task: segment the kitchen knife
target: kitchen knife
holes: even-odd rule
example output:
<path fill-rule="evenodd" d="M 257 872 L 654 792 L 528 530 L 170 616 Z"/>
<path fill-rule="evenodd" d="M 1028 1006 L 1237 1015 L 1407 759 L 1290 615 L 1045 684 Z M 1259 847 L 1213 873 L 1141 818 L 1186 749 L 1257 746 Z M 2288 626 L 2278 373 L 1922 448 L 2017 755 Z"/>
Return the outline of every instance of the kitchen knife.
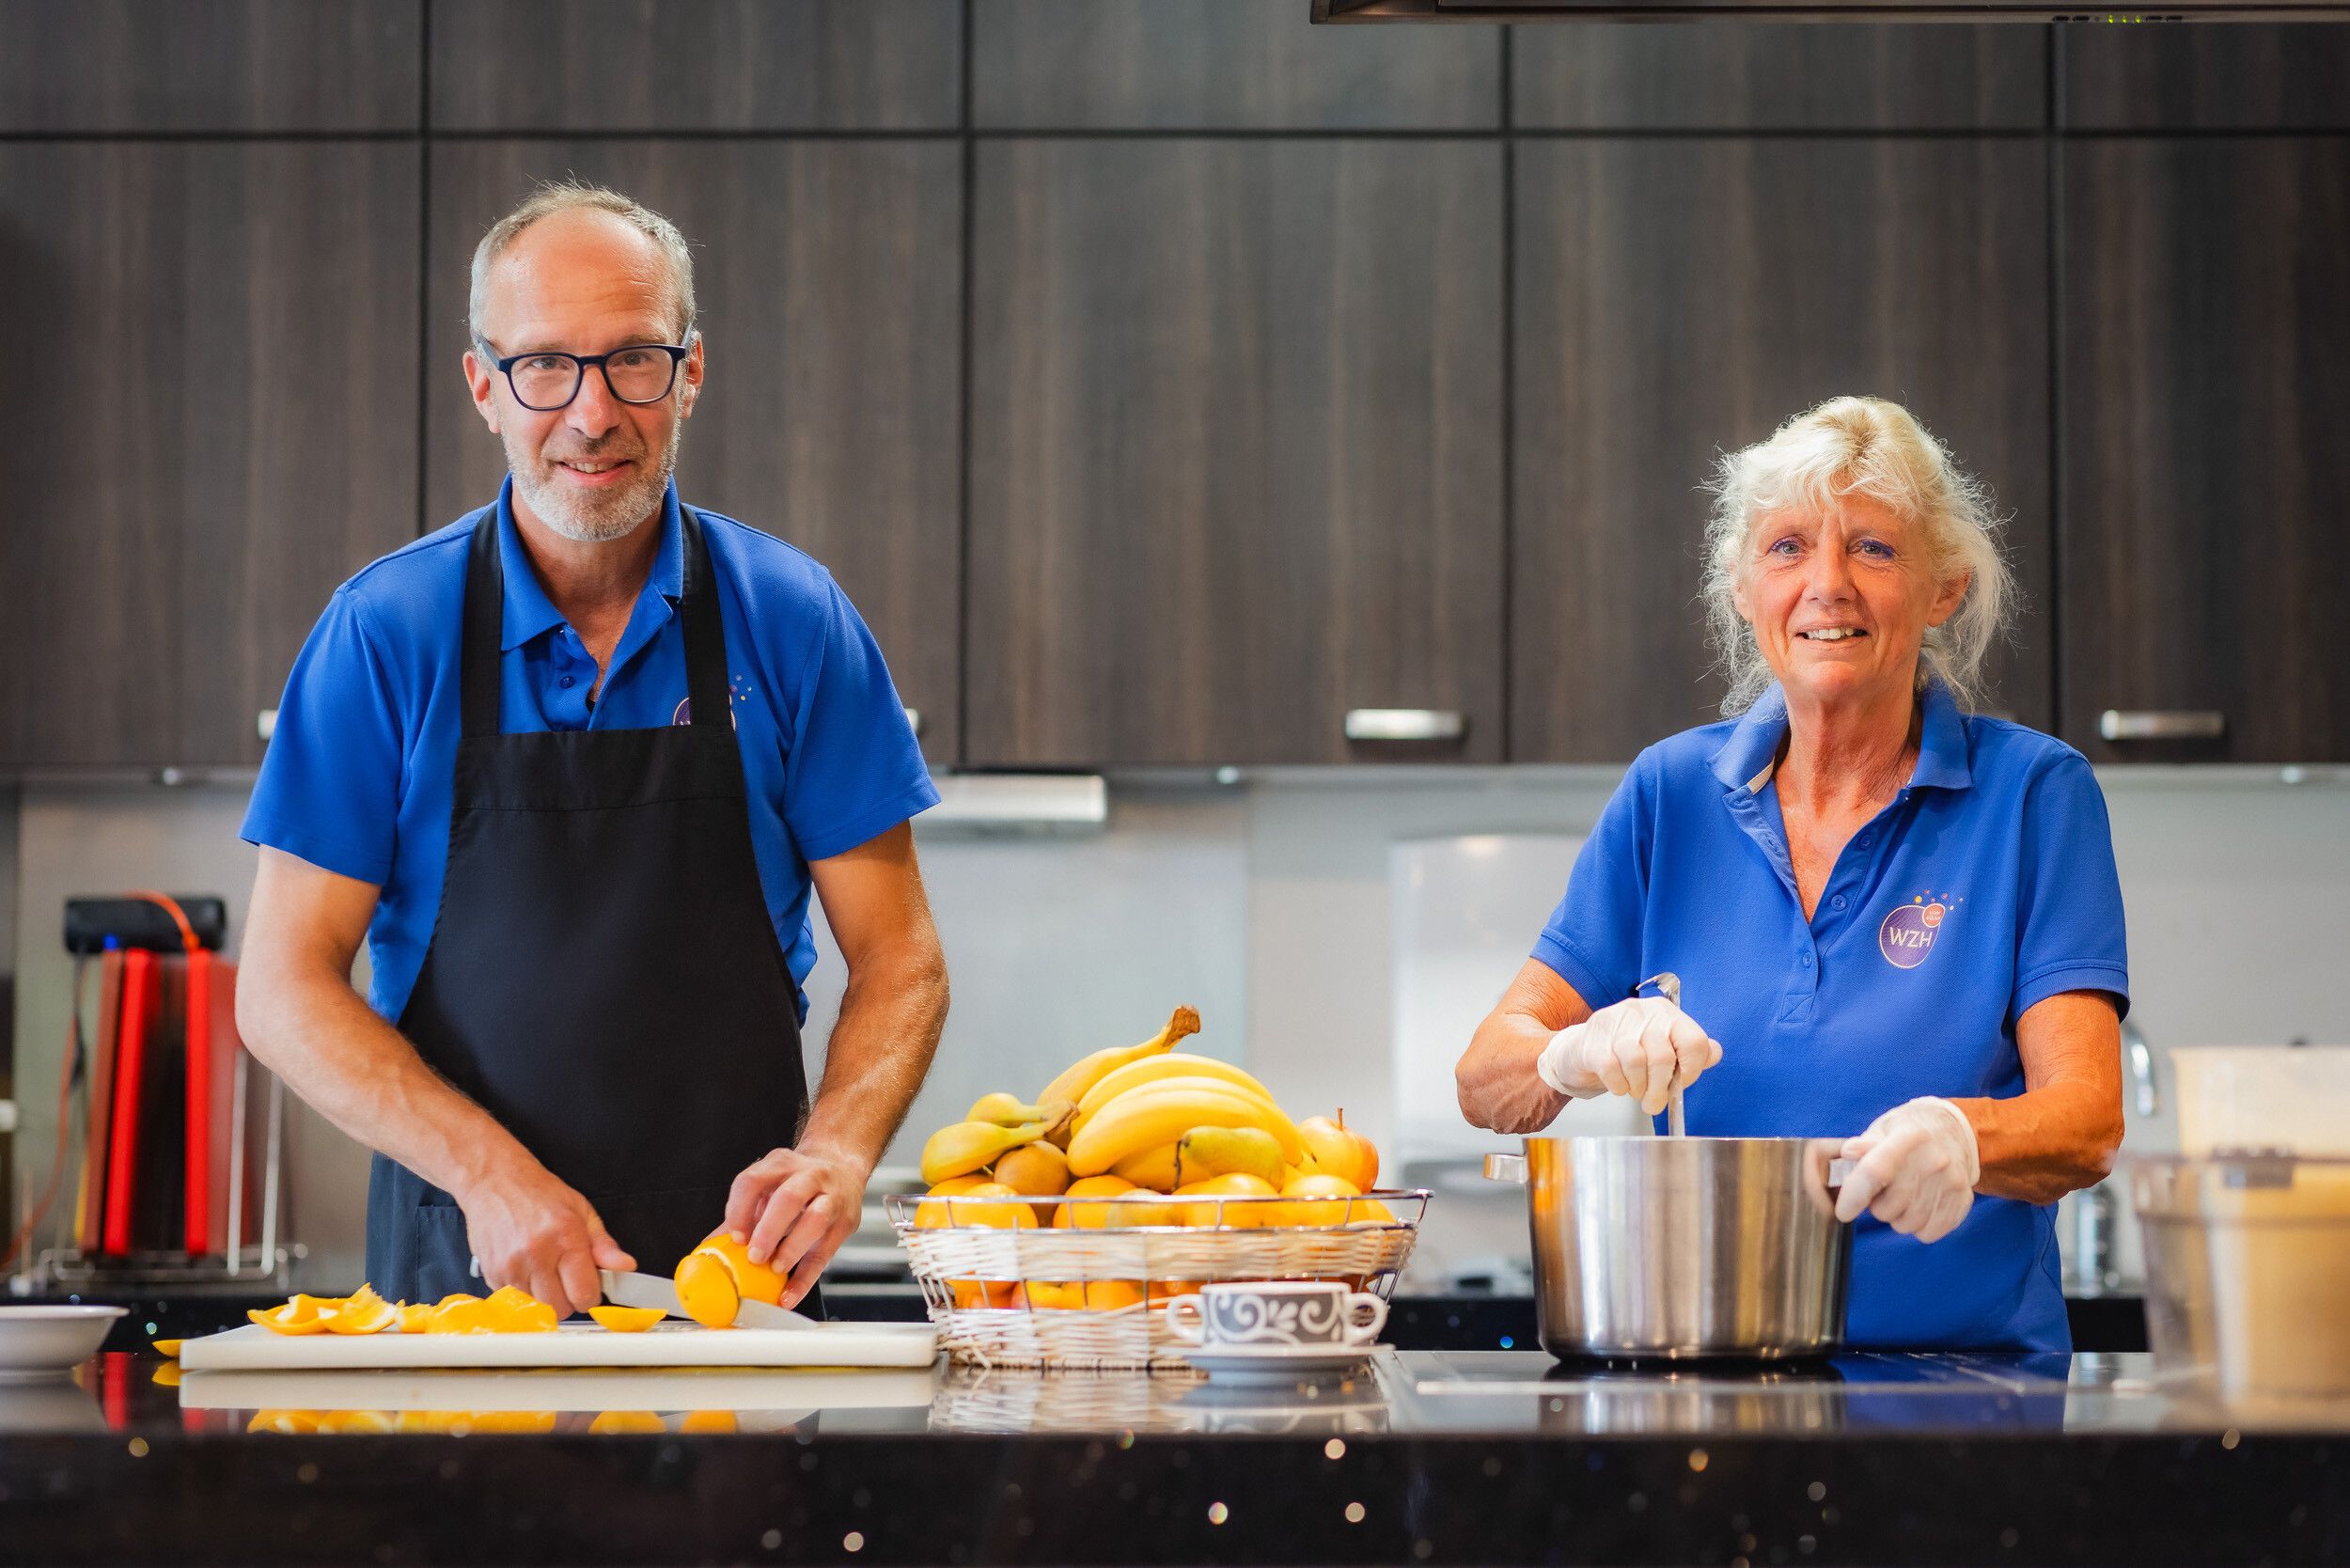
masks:
<path fill-rule="evenodd" d="M 690 1318 L 678 1300 L 673 1280 L 644 1273 L 601 1270 L 600 1278 L 605 1299 L 621 1306 L 656 1309 L 678 1318 Z M 766 1303 L 745 1299 L 738 1306 L 734 1326 L 778 1329 L 810 1329 L 820 1326 L 816 1321 L 800 1312 Z"/>

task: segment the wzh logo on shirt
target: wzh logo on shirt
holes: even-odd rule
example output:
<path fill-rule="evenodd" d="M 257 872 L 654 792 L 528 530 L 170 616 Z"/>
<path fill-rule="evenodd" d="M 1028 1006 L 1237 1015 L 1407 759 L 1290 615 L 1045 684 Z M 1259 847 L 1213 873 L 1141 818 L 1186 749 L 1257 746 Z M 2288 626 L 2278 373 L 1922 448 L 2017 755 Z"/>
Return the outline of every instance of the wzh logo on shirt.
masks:
<path fill-rule="evenodd" d="M 1952 905 L 1963 901 L 1922 894 L 1890 911 L 1879 929 L 1878 943 L 1883 957 L 1896 967 L 1910 969 L 1918 966 L 1926 959 Z"/>

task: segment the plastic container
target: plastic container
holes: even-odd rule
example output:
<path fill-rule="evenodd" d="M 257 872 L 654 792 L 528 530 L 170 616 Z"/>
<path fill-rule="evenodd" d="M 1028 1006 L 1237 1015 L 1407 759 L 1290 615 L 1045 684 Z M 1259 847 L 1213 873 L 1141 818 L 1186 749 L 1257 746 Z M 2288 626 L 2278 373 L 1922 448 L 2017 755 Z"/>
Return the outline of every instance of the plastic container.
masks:
<path fill-rule="evenodd" d="M 2194 1156 L 2249 1150 L 2273 1150 L 2304 1155 L 2350 1157 L 2350 1046 L 2225 1045 L 2173 1048 L 2169 1054 L 2173 1065 L 2182 1153 Z"/>
<path fill-rule="evenodd" d="M 2267 1153 L 2226 1153 L 2208 1156 L 2136 1156 L 2127 1161 L 2132 1195 L 2143 1234 L 2149 1338 L 2159 1373 L 2186 1379 L 2226 1401 L 2293 1401 L 2350 1399 L 2350 1159 Z"/>

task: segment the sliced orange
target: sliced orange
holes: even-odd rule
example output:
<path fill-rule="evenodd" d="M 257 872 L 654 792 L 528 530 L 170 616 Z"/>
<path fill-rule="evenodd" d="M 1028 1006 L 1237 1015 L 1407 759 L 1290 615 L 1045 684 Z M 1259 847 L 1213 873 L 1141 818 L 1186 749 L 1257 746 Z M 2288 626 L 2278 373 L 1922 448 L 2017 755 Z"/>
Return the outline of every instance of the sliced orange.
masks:
<path fill-rule="evenodd" d="M 355 1435 L 384 1435 L 393 1433 L 397 1427 L 396 1418 L 392 1412 L 354 1409 L 322 1413 L 318 1429 L 322 1433 Z"/>
<path fill-rule="evenodd" d="M 155 1340 L 152 1343 L 152 1348 L 159 1354 L 168 1357 L 177 1358 L 184 1342 L 182 1339 Z"/>
<path fill-rule="evenodd" d="M 395 1307 L 399 1331 L 404 1333 L 428 1333 L 433 1331 L 433 1325 L 438 1308 L 432 1304 L 410 1304 L 402 1302 Z"/>
<path fill-rule="evenodd" d="M 588 1428 L 591 1434 L 601 1435 L 663 1434 L 666 1429 L 658 1414 L 645 1411 L 605 1411 L 598 1414 Z"/>
<path fill-rule="evenodd" d="M 321 1425 L 321 1412 L 306 1410 L 265 1408 L 258 1410 L 248 1422 L 247 1432 L 271 1432 L 285 1435 L 306 1435 L 318 1433 Z"/>
<path fill-rule="evenodd" d="M 290 1335 L 317 1334 L 325 1330 L 337 1304 L 297 1294 L 282 1307 L 267 1310 L 248 1309 L 249 1320 L 276 1333 Z"/>
<path fill-rule="evenodd" d="M 720 1433 L 734 1433 L 739 1431 L 739 1423 L 734 1412 L 728 1410 L 697 1410 L 686 1414 L 681 1420 L 679 1431 L 685 1433 L 702 1434 Z"/>
<path fill-rule="evenodd" d="M 169 1388 L 180 1387 L 183 1378 L 182 1370 L 176 1361 L 169 1361 L 156 1368 L 153 1382 L 160 1386 Z"/>
<path fill-rule="evenodd" d="M 595 1322 L 609 1331 L 619 1333 L 645 1332 L 666 1315 L 660 1308 L 637 1308 L 607 1304 L 589 1308 L 588 1314 Z"/>
<path fill-rule="evenodd" d="M 399 1309 L 376 1294 L 368 1285 L 363 1285 L 358 1292 L 346 1299 L 341 1308 L 326 1318 L 326 1325 L 330 1332 L 340 1334 L 373 1334 L 393 1326 L 399 1320 Z"/>
<path fill-rule="evenodd" d="M 477 1295 L 465 1293 L 452 1293 L 441 1298 L 435 1305 L 441 1308 L 446 1308 L 453 1305 L 476 1302 L 483 1299 Z"/>

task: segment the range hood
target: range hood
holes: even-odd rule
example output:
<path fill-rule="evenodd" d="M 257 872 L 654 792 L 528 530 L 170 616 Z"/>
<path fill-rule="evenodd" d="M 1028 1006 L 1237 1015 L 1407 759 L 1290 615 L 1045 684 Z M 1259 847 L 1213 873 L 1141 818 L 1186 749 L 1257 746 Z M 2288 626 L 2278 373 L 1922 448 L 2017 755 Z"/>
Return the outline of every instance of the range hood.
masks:
<path fill-rule="evenodd" d="M 1311 0 L 1315 24 L 1483 22 L 1500 23 L 1702 20 L 1744 19 L 1786 22 L 2068 22 L 2103 24 L 2195 21 L 2308 21 L 2350 19 L 2350 0 L 2173 0 L 2142 9 L 2087 9 L 2078 4 L 2051 4 L 2044 0 Z"/>

